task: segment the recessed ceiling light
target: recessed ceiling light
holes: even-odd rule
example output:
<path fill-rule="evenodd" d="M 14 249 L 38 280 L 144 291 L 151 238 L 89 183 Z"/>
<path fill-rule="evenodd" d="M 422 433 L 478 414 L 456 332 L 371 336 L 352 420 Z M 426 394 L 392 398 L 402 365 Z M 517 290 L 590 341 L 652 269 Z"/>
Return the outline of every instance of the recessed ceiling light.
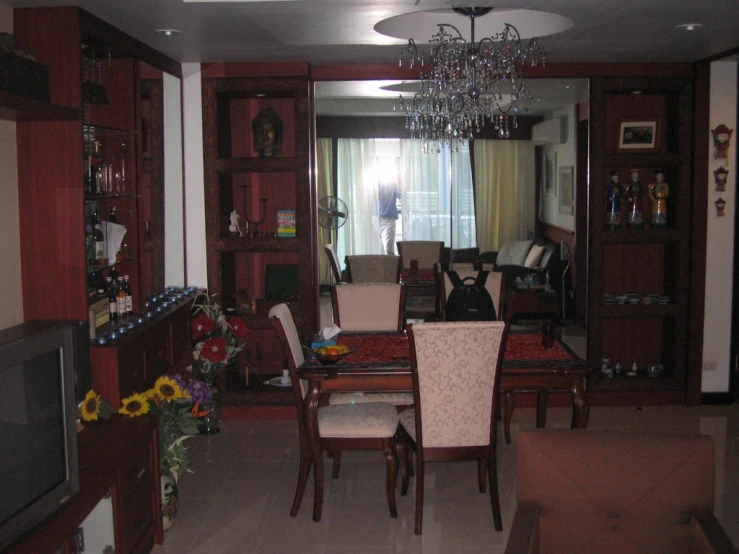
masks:
<path fill-rule="evenodd" d="M 157 29 L 159 30 L 155 30 L 155 33 L 166 36 L 173 36 L 181 34 L 181 31 L 176 29 Z"/>
<path fill-rule="evenodd" d="M 676 26 L 676 29 L 689 32 L 698 30 L 703 29 L 704 25 L 700 23 L 687 23 L 685 24 L 681 24 Z"/>
<path fill-rule="evenodd" d="M 255 97 L 259 97 L 262 98 L 267 96 L 267 94 L 263 92 L 257 92 L 256 94 L 255 92 Z"/>
<path fill-rule="evenodd" d="M 632 90 L 632 94 L 637 95 L 643 94 L 641 90 L 634 90 L 633 92 Z"/>

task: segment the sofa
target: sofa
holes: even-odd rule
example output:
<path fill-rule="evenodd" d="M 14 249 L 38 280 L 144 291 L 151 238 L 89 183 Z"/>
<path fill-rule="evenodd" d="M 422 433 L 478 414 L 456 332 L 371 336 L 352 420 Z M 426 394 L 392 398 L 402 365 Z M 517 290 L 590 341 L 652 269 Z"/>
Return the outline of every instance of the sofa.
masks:
<path fill-rule="evenodd" d="M 540 284 L 545 284 L 547 272 L 549 274 L 550 286 L 558 292 L 562 291 L 562 275 L 567 263 L 560 259 L 559 245 L 542 239 L 534 240 L 506 240 L 498 252 L 484 252 L 479 255 L 478 260 L 487 263 L 494 263 L 497 271 L 504 273 L 506 286 L 509 289 L 516 288 L 517 279 L 524 281 L 531 276 Z"/>

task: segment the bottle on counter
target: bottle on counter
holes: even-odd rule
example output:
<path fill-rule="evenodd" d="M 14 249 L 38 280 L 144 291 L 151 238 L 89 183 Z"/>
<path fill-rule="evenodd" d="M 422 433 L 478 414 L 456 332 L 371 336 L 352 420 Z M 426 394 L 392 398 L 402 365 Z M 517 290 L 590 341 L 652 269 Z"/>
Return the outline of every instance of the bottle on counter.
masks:
<path fill-rule="evenodd" d="M 112 323 L 118 320 L 117 295 L 116 286 L 116 282 L 112 280 L 109 275 L 106 279 L 108 288 L 109 310 L 109 318 Z"/>
<path fill-rule="evenodd" d="M 94 252 L 96 261 L 101 261 L 105 259 L 105 238 L 102 229 L 102 225 L 97 213 L 96 209 L 92 214 L 91 219 L 91 223 L 94 241 Z"/>
<path fill-rule="evenodd" d="M 126 309 L 126 292 L 124 286 L 124 281 L 123 277 L 117 277 L 118 283 L 116 296 L 117 310 L 119 319 L 125 318 L 127 312 Z"/>
<path fill-rule="evenodd" d="M 125 295 L 126 315 L 132 315 L 133 311 L 133 301 L 132 290 L 130 285 L 129 276 L 125 275 L 124 277 L 123 286 L 126 296 Z"/>
<path fill-rule="evenodd" d="M 115 266 L 112 266 L 110 270 L 109 275 L 111 279 L 116 286 L 117 288 L 118 282 L 118 274 Z"/>

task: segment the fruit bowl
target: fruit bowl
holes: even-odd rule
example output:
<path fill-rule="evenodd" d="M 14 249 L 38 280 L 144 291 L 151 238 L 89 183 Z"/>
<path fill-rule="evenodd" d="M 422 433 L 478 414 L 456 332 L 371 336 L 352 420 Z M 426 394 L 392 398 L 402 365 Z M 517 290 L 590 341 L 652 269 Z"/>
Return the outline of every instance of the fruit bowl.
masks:
<path fill-rule="evenodd" d="M 356 352 L 356 349 L 349 349 L 343 352 L 339 353 L 320 353 L 313 349 L 303 346 L 304 349 L 323 365 L 331 365 L 336 363 L 344 357 Z"/>

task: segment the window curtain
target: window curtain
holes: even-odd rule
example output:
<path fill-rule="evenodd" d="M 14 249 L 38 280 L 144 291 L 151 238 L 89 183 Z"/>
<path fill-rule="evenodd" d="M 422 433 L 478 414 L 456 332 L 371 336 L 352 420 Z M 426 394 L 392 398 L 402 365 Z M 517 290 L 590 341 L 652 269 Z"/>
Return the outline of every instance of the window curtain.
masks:
<path fill-rule="evenodd" d="M 535 234 L 535 146 L 529 141 L 489 140 L 478 139 L 474 141 L 476 218 L 477 224 L 477 244 L 482 252 L 499 250 L 504 241 L 511 239 L 527 239 Z"/>
<path fill-rule="evenodd" d="M 332 155 L 332 139 L 328 138 L 318 138 L 316 144 L 316 165 L 317 187 L 317 198 L 320 199 L 333 194 L 334 189 L 332 180 L 333 176 L 332 170 L 333 166 Z M 332 278 L 328 258 L 324 249 L 324 244 L 336 242 L 335 233 L 333 238 L 329 230 L 319 226 L 317 234 L 318 246 L 318 250 L 319 284 L 328 284 L 332 282 Z"/>

